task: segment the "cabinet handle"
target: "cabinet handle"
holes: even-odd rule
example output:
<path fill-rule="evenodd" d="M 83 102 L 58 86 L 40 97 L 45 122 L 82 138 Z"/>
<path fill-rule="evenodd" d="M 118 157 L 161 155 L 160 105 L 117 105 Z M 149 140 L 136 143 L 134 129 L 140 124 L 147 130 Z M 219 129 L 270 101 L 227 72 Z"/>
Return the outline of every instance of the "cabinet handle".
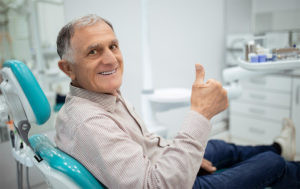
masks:
<path fill-rule="evenodd" d="M 267 81 L 266 82 L 266 78 L 260 78 L 262 77 L 258 78 L 251 78 L 250 81 L 255 84 L 264 85 L 266 85 Z"/>
<path fill-rule="evenodd" d="M 300 86 L 298 84 L 296 91 L 296 100 L 295 98 L 296 101 L 297 106 L 299 103 L 299 96 Z"/>
<path fill-rule="evenodd" d="M 252 98 L 261 100 L 265 100 L 266 98 L 266 96 L 265 95 L 255 94 L 250 94 L 249 96 Z"/>
<path fill-rule="evenodd" d="M 265 111 L 262 109 L 253 108 L 249 108 L 249 112 L 257 114 L 265 114 Z"/>
<path fill-rule="evenodd" d="M 265 130 L 260 129 L 252 127 L 251 127 L 248 129 L 250 130 L 248 131 L 253 133 L 262 135 L 265 134 Z"/>

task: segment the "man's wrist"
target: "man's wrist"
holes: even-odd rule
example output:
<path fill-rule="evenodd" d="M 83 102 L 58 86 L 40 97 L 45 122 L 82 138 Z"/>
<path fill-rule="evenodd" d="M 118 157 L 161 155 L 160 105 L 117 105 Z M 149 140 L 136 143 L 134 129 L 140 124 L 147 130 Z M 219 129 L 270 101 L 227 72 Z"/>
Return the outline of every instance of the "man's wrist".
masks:
<path fill-rule="evenodd" d="M 207 138 L 209 135 L 211 128 L 212 127 L 210 122 L 207 118 L 195 111 L 191 110 L 187 115 L 184 120 L 183 126 L 180 130 L 180 132 L 186 133 L 190 136 L 196 140 L 200 141 L 201 143 L 206 142 Z"/>
<path fill-rule="evenodd" d="M 197 112 L 209 120 L 214 116 L 207 111 L 201 110 L 191 107 L 191 110 Z"/>

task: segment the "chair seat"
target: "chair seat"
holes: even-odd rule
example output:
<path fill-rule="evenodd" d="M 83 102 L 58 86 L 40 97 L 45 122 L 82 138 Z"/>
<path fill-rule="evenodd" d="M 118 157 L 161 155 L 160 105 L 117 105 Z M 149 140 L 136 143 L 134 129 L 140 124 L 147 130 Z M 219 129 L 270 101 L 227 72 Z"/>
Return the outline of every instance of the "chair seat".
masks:
<path fill-rule="evenodd" d="M 63 152 L 54 146 L 52 142 L 44 135 L 39 134 L 31 136 L 29 140 L 33 148 L 37 155 L 39 155 L 42 159 L 48 163 L 50 167 L 59 171 L 68 176 L 72 180 L 81 188 L 93 188 L 102 189 L 106 188 L 81 164 L 76 160 L 67 154 Z"/>

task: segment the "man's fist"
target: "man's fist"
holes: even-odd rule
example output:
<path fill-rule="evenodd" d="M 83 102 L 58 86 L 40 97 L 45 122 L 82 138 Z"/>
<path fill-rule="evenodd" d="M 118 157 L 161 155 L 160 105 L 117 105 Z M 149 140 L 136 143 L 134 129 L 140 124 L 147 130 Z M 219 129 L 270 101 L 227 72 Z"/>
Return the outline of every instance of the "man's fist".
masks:
<path fill-rule="evenodd" d="M 213 79 L 208 80 L 205 84 L 205 81 L 204 83 L 205 71 L 202 65 L 198 64 L 195 65 L 196 69 L 196 78 L 194 83 L 192 87 L 191 104 L 191 110 L 192 110 L 196 111 L 204 116 L 208 119 L 210 120 L 213 116 L 224 110 L 228 107 L 228 101 L 227 94 L 226 90 L 222 87 L 221 83 Z"/>

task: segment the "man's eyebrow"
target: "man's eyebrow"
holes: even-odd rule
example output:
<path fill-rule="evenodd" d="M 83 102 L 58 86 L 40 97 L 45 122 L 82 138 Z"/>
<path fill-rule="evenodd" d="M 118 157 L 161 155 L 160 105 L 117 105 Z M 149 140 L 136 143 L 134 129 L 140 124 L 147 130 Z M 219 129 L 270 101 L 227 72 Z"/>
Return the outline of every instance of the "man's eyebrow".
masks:
<path fill-rule="evenodd" d="M 95 49 L 99 49 L 103 47 L 104 46 L 100 43 L 96 43 L 96 44 L 89 45 L 87 48 L 87 51 Z M 110 42 L 113 44 L 118 44 L 119 43 L 118 39 L 115 39 Z"/>
<path fill-rule="evenodd" d="M 114 39 L 113 41 L 112 39 L 112 43 L 119 43 L 118 39 Z"/>
<path fill-rule="evenodd" d="M 102 44 L 98 43 L 90 45 L 87 47 L 87 51 L 95 49 L 98 49 L 102 47 Z"/>

